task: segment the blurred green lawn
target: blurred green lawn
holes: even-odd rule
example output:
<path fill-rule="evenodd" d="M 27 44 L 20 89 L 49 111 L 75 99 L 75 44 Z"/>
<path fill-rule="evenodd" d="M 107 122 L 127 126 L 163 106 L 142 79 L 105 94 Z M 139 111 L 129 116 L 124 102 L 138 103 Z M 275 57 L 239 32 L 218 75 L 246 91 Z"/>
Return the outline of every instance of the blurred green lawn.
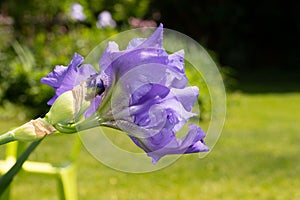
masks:
<path fill-rule="evenodd" d="M 224 129 L 218 142 L 211 152 L 204 159 L 199 159 L 197 154 L 182 156 L 177 162 L 166 168 L 155 172 L 143 174 L 129 174 L 113 170 L 96 161 L 84 148 L 80 154 L 78 178 L 79 190 L 79 199 L 85 200 L 96 199 L 120 200 L 135 199 L 141 200 L 160 199 L 172 200 L 181 199 L 205 199 L 209 200 L 216 199 L 247 199 L 300 199 L 300 155 L 300 133 L 300 111 L 299 107 L 300 93 L 295 92 L 285 93 L 249 94 L 238 92 L 230 92 L 228 96 L 228 108 L 226 121 Z M 45 175 L 39 175 L 22 173 L 17 176 L 13 184 L 13 200 L 23 200 L 25 195 L 29 200 L 58 199 L 55 179 Z M 36 151 L 47 151 L 47 159 L 54 160 L 60 159 L 67 155 L 66 146 L 71 141 L 58 139 L 54 137 L 42 143 Z M 1 131 L 7 130 L 14 124 L 19 124 L 14 121 L 1 121 Z M 33 157 L 44 158 L 43 153 L 35 153 Z M 3 146 L 0 151 L 3 155 Z"/>

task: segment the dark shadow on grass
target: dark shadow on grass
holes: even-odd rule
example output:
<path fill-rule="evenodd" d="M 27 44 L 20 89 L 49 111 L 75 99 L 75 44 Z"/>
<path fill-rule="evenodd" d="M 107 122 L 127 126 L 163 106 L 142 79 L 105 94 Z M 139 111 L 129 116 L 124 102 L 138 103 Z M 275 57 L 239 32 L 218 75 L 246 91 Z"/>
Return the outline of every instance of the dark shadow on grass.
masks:
<path fill-rule="evenodd" d="M 249 69 L 237 72 L 236 75 L 236 84 L 232 87 L 233 91 L 240 91 L 246 93 L 283 93 L 300 92 L 300 69 L 275 69 L 267 68 L 265 69 L 259 69 L 249 70 Z"/>

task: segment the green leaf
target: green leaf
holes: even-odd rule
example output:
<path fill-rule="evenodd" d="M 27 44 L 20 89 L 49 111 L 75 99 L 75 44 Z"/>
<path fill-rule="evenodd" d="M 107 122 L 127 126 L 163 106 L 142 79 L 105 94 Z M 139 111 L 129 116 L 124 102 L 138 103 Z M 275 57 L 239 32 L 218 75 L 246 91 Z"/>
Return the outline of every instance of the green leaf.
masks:
<path fill-rule="evenodd" d="M 16 163 L 11 167 L 11 169 L 0 178 L 0 198 L 4 193 L 5 191 L 12 181 L 15 176 L 20 170 L 21 169 L 23 164 L 27 159 L 29 156 L 42 140 L 42 139 L 31 143 L 18 159 Z"/>

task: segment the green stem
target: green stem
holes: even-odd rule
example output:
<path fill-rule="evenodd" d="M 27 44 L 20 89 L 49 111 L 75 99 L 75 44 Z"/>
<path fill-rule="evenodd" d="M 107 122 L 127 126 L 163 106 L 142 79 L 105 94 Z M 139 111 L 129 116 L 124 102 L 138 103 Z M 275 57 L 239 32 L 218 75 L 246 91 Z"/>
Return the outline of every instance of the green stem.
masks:
<path fill-rule="evenodd" d="M 6 133 L 5 133 L 1 135 L 0 136 L 0 145 L 6 144 L 6 143 L 10 142 L 15 141 L 15 138 L 13 134 L 11 133 L 13 132 L 8 132 Z"/>
<path fill-rule="evenodd" d="M 76 123 L 76 128 L 79 133 L 80 131 L 92 128 L 97 127 L 101 124 L 102 120 L 103 119 L 101 119 L 96 115 L 98 114 L 95 114 L 91 116 L 87 119 L 83 120 L 83 121 L 78 123 L 77 125 Z"/>
<path fill-rule="evenodd" d="M 26 161 L 29 156 L 42 140 L 42 139 L 39 140 L 31 143 L 27 148 L 17 160 L 17 162 L 11 167 L 9 171 L 4 174 L 0 179 L 0 197 L 4 193 L 7 188 L 12 181 L 15 176 L 19 171 L 22 167 L 23 163 Z"/>

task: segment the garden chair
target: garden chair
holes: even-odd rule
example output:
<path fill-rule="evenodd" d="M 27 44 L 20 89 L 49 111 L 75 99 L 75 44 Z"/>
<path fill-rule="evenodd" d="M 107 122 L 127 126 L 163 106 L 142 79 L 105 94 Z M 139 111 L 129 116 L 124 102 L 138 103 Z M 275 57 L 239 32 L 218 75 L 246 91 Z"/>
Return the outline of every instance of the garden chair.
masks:
<path fill-rule="evenodd" d="M 72 147 L 70 155 L 68 159 L 62 164 L 58 166 L 52 164 L 47 162 L 43 162 L 31 161 L 29 160 L 24 162 L 22 169 L 25 172 L 31 173 L 44 174 L 49 175 L 57 180 L 59 194 L 60 200 L 77 200 L 77 172 L 77 159 L 81 148 L 81 144 L 78 136 L 77 136 Z M 0 174 L 3 174 L 15 163 L 16 159 L 24 149 L 26 143 L 18 142 L 17 141 L 6 144 L 6 155 L 5 160 L 0 160 Z M 9 200 L 10 194 L 10 189 L 12 191 L 13 183 L 0 198 L 0 200 Z"/>

